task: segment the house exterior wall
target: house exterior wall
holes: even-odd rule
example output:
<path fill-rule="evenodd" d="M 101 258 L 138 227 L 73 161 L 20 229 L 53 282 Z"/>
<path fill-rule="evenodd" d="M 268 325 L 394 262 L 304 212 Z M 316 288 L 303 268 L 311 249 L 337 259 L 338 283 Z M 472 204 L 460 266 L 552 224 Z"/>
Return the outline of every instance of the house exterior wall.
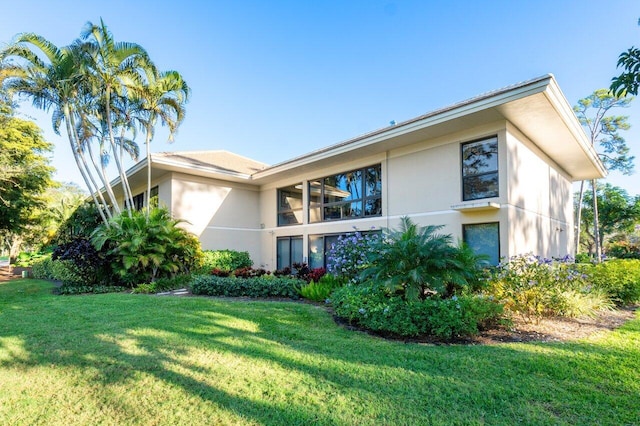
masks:
<path fill-rule="evenodd" d="M 573 198 L 571 181 L 564 171 L 515 128 L 510 125 L 507 137 L 508 156 L 507 177 L 509 184 L 508 198 L 506 208 L 508 212 L 508 243 L 507 253 L 511 255 L 528 252 L 547 257 L 559 257 L 573 253 Z"/>
<path fill-rule="evenodd" d="M 171 211 L 174 217 L 186 220 L 185 228 L 194 234 L 200 239 L 203 249 L 207 250 L 228 249 L 244 251 L 249 251 L 251 258 L 255 260 L 262 257 L 259 242 L 260 227 L 259 196 L 258 188 L 254 186 L 204 178 L 174 172 L 171 179 Z"/>
<path fill-rule="evenodd" d="M 562 256 L 572 251 L 572 198 L 570 178 L 560 168 L 513 126 L 505 121 L 498 121 L 378 154 L 366 156 L 357 160 L 320 167 L 311 165 L 299 173 L 262 186 L 243 184 L 173 173 L 169 185 L 160 185 L 161 201 L 170 185 L 170 202 L 172 214 L 191 223 L 185 226 L 201 239 L 203 249 L 230 249 L 248 251 L 255 265 L 271 270 L 277 268 L 277 240 L 283 237 L 301 237 L 303 246 L 303 261 L 308 262 L 309 236 L 345 234 L 356 229 L 363 231 L 397 227 L 402 216 L 408 216 L 419 225 L 443 225 L 442 233 L 451 234 L 455 240 L 463 240 L 463 226 L 478 224 L 498 224 L 500 257 L 530 252 L 544 256 Z M 309 223 L 307 186 L 309 181 L 377 164 L 381 164 L 382 186 L 382 215 L 373 217 L 314 223 Z M 464 143 L 497 136 L 498 152 L 499 196 L 476 200 L 493 206 L 483 209 L 466 209 L 462 195 L 461 147 Z M 278 188 L 299 185 L 303 187 L 303 224 L 278 227 Z"/>

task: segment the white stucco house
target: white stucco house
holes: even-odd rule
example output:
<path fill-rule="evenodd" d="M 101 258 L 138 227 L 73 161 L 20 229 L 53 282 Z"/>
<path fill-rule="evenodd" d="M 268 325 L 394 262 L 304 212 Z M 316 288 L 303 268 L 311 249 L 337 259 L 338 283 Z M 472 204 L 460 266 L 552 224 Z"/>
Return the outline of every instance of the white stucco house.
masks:
<path fill-rule="evenodd" d="M 304 261 L 315 267 L 326 265 L 325 251 L 338 236 L 358 229 L 364 231 L 395 227 L 404 215 L 421 225 L 444 225 L 443 231 L 469 243 L 475 250 L 489 255 L 495 264 L 500 257 L 530 252 L 549 257 L 571 254 L 573 245 L 573 204 L 572 181 L 604 177 L 607 173 L 552 74 L 500 89 L 274 165 L 268 165 L 224 151 L 158 153 L 151 156 L 153 195 L 175 215 L 189 222 L 188 229 L 198 236 L 204 249 L 235 249 L 249 252 L 255 264 L 271 270 Z M 137 206 L 145 205 L 146 173 L 146 158 L 127 171 Z"/>

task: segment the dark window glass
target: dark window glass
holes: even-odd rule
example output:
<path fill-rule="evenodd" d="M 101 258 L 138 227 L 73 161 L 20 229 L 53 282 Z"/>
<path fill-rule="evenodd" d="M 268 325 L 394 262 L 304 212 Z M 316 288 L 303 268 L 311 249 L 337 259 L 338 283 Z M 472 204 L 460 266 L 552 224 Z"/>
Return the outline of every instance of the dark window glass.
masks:
<path fill-rule="evenodd" d="M 500 246 L 499 223 L 485 223 L 483 224 L 471 224 L 463 225 L 463 241 L 472 248 L 476 254 L 486 255 L 490 264 L 495 265 L 499 264 L 500 254 Z"/>
<path fill-rule="evenodd" d="M 309 182 L 309 223 L 338 220 L 381 215 L 381 195 L 382 191 L 381 166 L 377 165 L 361 169 L 338 174 L 314 181 Z"/>
<path fill-rule="evenodd" d="M 486 140 L 467 143 L 462 145 L 462 167 L 463 201 L 494 197 L 499 196 L 498 173 L 498 147 L 497 136 Z"/>
<path fill-rule="evenodd" d="M 145 193 L 144 192 L 134 196 L 132 199 L 132 208 L 139 211 L 140 210 L 144 207 L 144 197 Z M 126 200 L 125 203 L 126 208 L 130 208 L 129 204 Z"/>
<path fill-rule="evenodd" d="M 302 222 L 302 184 L 301 184 L 278 189 L 278 226 L 301 224 Z"/>
<path fill-rule="evenodd" d="M 150 207 L 154 208 L 159 206 L 159 190 L 158 186 L 155 186 L 151 188 L 150 193 Z"/>
<path fill-rule="evenodd" d="M 303 239 L 299 236 L 294 237 L 282 237 L 277 239 L 277 269 L 280 270 L 286 267 L 291 268 L 294 263 L 303 263 Z"/>

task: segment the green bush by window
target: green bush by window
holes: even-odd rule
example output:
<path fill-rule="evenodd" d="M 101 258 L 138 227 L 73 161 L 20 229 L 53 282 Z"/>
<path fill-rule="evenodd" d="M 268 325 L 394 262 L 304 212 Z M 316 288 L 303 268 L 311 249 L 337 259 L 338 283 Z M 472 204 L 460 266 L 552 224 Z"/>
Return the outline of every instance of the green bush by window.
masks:
<path fill-rule="evenodd" d="M 203 264 L 200 272 L 205 274 L 210 272 L 215 269 L 227 272 L 231 272 L 238 269 L 251 267 L 253 263 L 248 252 L 247 251 L 223 250 L 205 250 L 203 253 Z"/>
<path fill-rule="evenodd" d="M 209 275 L 195 275 L 191 283 L 191 293 L 198 295 L 266 298 L 275 297 L 295 299 L 299 299 L 299 289 L 305 282 L 296 278 L 288 277 L 283 277 L 265 276 L 250 278 L 224 277 Z"/>
<path fill-rule="evenodd" d="M 430 336 L 445 340 L 476 335 L 482 329 L 495 324 L 501 319 L 502 307 L 490 299 L 479 296 L 456 296 L 446 299 L 435 298 L 408 301 L 397 295 L 390 296 L 383 286 L 364 285 L 358 286 L 349 285 L 337 289 L 332 294 L 332 302 L 336 315 L 362 327 L 376 332 L 387 333 L 403 337 Z"/>
<path fill-rule="evenodd" d="M 583 266 L 583 271 L 589 276 L 589 280 L 595 288 L 600 289 L 607 293 L 617 304 L 624 305 L 628 305 L 640 302 L 640 260 L 636 259 L 620 259 L 607 261 L 599 264 Z"/>

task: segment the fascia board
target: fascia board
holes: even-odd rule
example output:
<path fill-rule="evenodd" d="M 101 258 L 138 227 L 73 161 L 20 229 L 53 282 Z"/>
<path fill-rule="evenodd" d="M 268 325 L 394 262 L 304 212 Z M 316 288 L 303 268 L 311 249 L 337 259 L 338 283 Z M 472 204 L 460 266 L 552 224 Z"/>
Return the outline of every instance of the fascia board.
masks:
<path fill-rule="evenodd" d="M 554 78 L 548 88 L 544 93 L 553 108 L 554 108 L 578 143 L 579 147 L 584 153 L 586 157 L 590 159 L 594 166 L 601 175 L 601 177 L 605 177 L 608 173 L 595 148 L 591 143 L 584 131 L 583 128 L 566 98 L 562 92 Z"/>
<path fill-rule="evenodd" d="M 496 93 L 491 92 L 484 96 L 480 96 L 427 114 L 396 125 L 391 128 L 375 132 L 369 136 L 365 135 L 325 148 L 304 155 L 255 173 L 251 176 L 257 180 L 313 163 L 321 159 L 337 156 L 413 132 L 460 118 L 538 93 L 544 92 L 553 79 L 553 75 L 547 75 L 515 87 L 507 88 L 500 92 Z"/>

